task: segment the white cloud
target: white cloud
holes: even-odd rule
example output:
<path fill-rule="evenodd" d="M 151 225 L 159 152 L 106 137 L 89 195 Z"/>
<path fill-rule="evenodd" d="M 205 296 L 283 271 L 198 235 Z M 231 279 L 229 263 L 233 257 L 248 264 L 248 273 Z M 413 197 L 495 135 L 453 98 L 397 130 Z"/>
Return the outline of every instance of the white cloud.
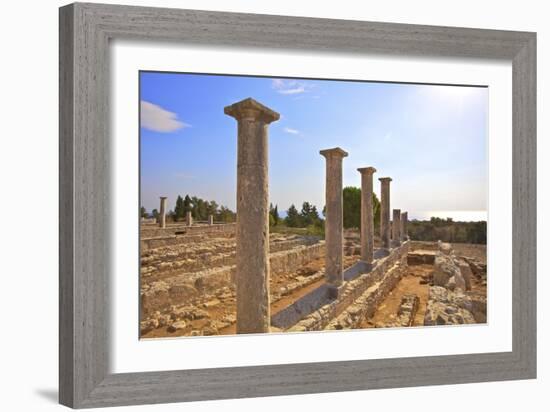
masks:
<path fill-rule="evenodd" d="M 287 133 L 297 135 L 301 133 L 298 130 L 287 127 L 286 127 L 282 130 Z"/>
<path fill-rule="evenodd" d="M 282 88 L 284 84 L 284 80 L 280 79 L 273 79 L 272 82 L 272 87 L 275 89 Z"/>
<path fill-rule="evenodd" d="M 296 80 L 272 79 L 272 88 L 277 91 L 277 93 L 285 95 L 293 95 L 305 93 L 313 86 Z"/>
<path fill-rule="evenodd" d="M 165 133 L 169 133 L 184 128 L 191 126 L 179 120 L 177 114 L 166 110 L 159 106 L 149 102 L 141 100 L 141 117 L 140 122 L 141 126 L 152 131 Z"/>
<path fill-rule="evenodd" d="M 305 92 L 305 88 L 303 86 L 299 86 L 299 87 L 281 90 L 278 91 L 278 93 L 286 95 L 290 95 L 303 93 Z"/>

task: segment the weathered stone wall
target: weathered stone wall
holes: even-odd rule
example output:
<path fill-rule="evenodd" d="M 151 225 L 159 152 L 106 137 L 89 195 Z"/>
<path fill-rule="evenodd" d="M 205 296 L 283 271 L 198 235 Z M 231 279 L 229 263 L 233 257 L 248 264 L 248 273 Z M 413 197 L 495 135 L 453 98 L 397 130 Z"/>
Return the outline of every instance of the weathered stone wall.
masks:
<path fill-rule="evenodd" d="M 317 243 L 321 241 L 321 238 L 314 236 L 298 236 L 292 239 L 284 240 L 276 239 L 270 242 L 270 253 L 274 253 L 288 250 L 299 246 L 303 246 L 312 245 Z"/>
<path fill-rule="evenodd" d="M 168 247 L 164 246 L 159 248 L 145 250 L 141 252 L 141 276 L 149 278 L 165 277 L 185 272 L 193 272 L 215 267 L 235 265 L 236 247 L 235 240 L 216 237 L 191 244 L 187 243 L 175 245 Z M 270 243 L 270 250 L 273 254 L 295 249 L 299 255 L 291 254 L 286 259 L 303 259 L 318 252 L 315 248 L 311 249 L 303 257 L 300 247 L 318 244 L 319 237 L 306 237 L 284 238 L 274 237 Z M 284 261 L 274 259 L 274 264 L 279 264 Z M 277 265 L 274 269 L 277 274 L 279 270 Z"/>
<path fill-rule="evenodd" d="M 465 282 L 460 269 L 456 262 L 454 257 L 445 253 L 440 252 L 436 255 L 435 259 L 433 277 L 433 284 L 436 286 L 441 286 L 452 290 L 457 289 L 465 290 Z"/>
<path fill-rule="evenodd" d="M 420 301 L 418 296 L 415 294 L 406 294 L 402 296 L 399 308 L 397 312 L 397 317 L 394 321 L 381 323 L 378 323 L 374 326 L 378 328 L 399 327 L 409 327 L 413 325 L 415 316 L 418 310 Z"/>
<path fill-rule="evenodd" d="M 270 256 L 270 270 L 272 276 L 278 274 L 296 270 L 307 263 L 322 256 L 324 254 L 325 246 L 324 240 L 310 246 L 302 245 L 285 251 L 273 253 Z"/>
<path fill-rule="evenodd" d="M 196 233 L 198 234 L 178 235 L 170 235 L 161 237 L 149 238 L 142 238 L 140 241 L 141 252 L 161 247 L 173 246 L 192 243 L 204 242 L 207 236 L 212 236 L 204 233 Z M 223 232 L 212 234 L 219 238 L 228 238 L 226 239 L 234 238 L 234 233 L 229 231 L 230 232 Z"/>
<path fill-rule="evenodd" d="M 481 284 L 486 286 L 487 278 L 487 264 L 478 260 L 474 258 L 463 257 L 464 261 L 469 265 L 472 276 L 477 277 L 481 282 Z"/>
<path fill-rule="evenodd" d="M 403 327 L 407 327 L 412 326 L 416 314 L 418 310 L 420 301 L 418 296 L 414 294 L 405 294 L 402 298 L 399 309 L 397 314 L 398 316 L 397 325 Z"/>
<path fill-rule="evenodd" d="M 474 294 L 458 290 L 452 291 L 440 286 L 430 286 L 429 298 L 424 321 L 424 326 L 441 325 L 472 324 L 486 322 L 486 296 L 479 294 Z"/>
<path fill-rule="evenodd" d="M 223 233 L 203 234 L 205 233 L 186 235 L 173 235 L 165 237 L 144 239 L 141 243 L 142 251 L 143 252 L 158 248 L 192 244 L 201 244 L 210 241 L 214 238 L 218 240 L 228 239 L 233 239 L 233 249 L 235 248 L 234 235 L 232 232 Z M 315 236 L 296 236 L 293 238 L 286 237 L 283 239 L 274 239 L 270 244 L 270 252 L 276 252 L 288 249 L 295 246 L 304 245 L 309 245 L 318 242 L 322 238 Z"/>
<path fill-rule="evenodd" d="M 173 236 L 177 234 L 181 234 L 190 235 L 204 233 L 235 233 L 236 223 L 188 226 L 178 223 L 176 224 L 167 224 L 165 230 L 157 227 L 149 227 L 148 225 L 144 225 L 140 230 L 141 238 L 144 240 L 149 238 Z"/>
<path fill-rule="evenodd" d="M 352 317 L 361 316 L 360 312 L 374 312 L 377 305 L 397 283 L 403 274 L 407 264 L 406 260 L 409 247 L 409 243 L 405 242 L 401 247 L 392 249 L 387 256 L 376 259 L 373 263 L 371 270 L 348 281 L 339 289 L 337 298 L 310 314 L 287 330 L 292 331 L 301 331 L 338 328 L 336 318 L 357 301 L 356 305 L 343 315 Z"/>
<path fill-rule="evenodd" d="M 408 265 L 434 264 L 435 262 L 436 252 L 429 250 L 417 250 L 415 251 L 409 252 L 408 257 Z"/>
<path fill-rule="evenodd" d="M 359 327 L 362 321 L 373 316 L 377 308 L 385 298 L 395 287 L 405 273 L 407 268 L 406 259 L 401 259 L 392 266 L 387 272 L 383 274 L 382 278 L 369 287 L 365 292 L 351 303 L 342 313 L 335 318 L 331 320 L 325 329 L 329 330 L 350 329 Z"/>
<path fill-rule="evenodd" d="M 235 264 L 226 266 L 222 266 L 191 273 L 185 273 L 162 280 L 143 285 L 141 289 L 142 308 L 142 317 L 156 311 L 166 310 L 172 305 L 178 304 L 198 297 L 206 291 L 210 293 L 215 290 L 226 287 L 234 288 L 235 270 Z M 311 260 L 319 258 L 324 254 L 324 241 L 311 245 L 304 245 L 288 250 L 274 253 L 270 255 L 271 276 L 294 271 L 298 269 Z M 318 279 L 315 277 L 308 277 L 304 284 L 310 283 Z"/>

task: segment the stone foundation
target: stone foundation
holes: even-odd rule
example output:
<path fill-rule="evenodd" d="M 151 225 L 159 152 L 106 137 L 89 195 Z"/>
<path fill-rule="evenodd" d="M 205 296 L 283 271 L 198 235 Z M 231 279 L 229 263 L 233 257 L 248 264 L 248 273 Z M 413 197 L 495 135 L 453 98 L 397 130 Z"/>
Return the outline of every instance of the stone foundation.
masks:
<path fill-rule="evenodd" d="M 140 242 L 140 248 L 142 253 L 145 251 L 162 247 L 176 246 L 180 245 L 196 243 L 200 243 L 208 239 L 203 233 L 194 234 L 185 236 L 179 235 L 174 235 L 146 238 L 142 238 Z M 234 238 L 234 232 L 223 232 L 215 234 L 217 238 L 225 238 L 229 239 Z"/>
<path fill-rule="evenodd" d="M 217 237 L 195 243 L 188 243 L 171 246 L 167 246 L 141 251 L 141 275 L 145 277 L 162 278 L 184 272 L 193 272 L 215 267 L 226 266 L 231 266 L 235 264 L 236 241 L 232 238 L 221 238 Z M 272 255 L 294 249 L 298 254 L 290 254 L 286 259 L 304 260 L 301 247 L 319 244 L 319 237 L 309 237 L 283 238 L 275 237 L 270 243 L 270 250 Z M 278 265 L 284 264 L 285 258 L 273 259 L 273 264 L 277 265 L 274 270 L 279 272 Z M 306 251 L 306 258 L 319 252 L 314 248 Z"/>
<path fill-rule="evenodd" d="M 486 295 L 473 292 L 469 292 L 472 284 L 472 271 L 469 263 L 463 258 L 457 258 L 449 244 L 440 242 L 434 265 L 433 284 L 430 288 L 429 297 L 424 320 L 424 325 L 428 326 L 439 325 L 448 325 L 482 323 L 486 323 L 487 313 Z"/>
<path fill-rule="evenodd" d="M 418 250 L 409 253 L 407 260 L 409 265 L 433 264 L 435 263 L 435 259 L 436 253 L 435 251 L 427 250 Z"/>
<path fill-rule="evenodd" d="M 389 322 L 382 324 L 378 323 L 374 326 L 378 328 L 395 327 L 409 327 L 413 325 L 414 319 L 419 307 L 419 299 L 417 295 L 413 294 L 405 294 L 402 298 L 397 314 L 397 318 L 394 322 Z"/>
<path fill-rule="evenodd" d="M 358 328 L 364 319 L 368 319 L 373 316 L 377 308 L 387 295 L 392 291 L 406 271 L 406 261 L 400 260 L 393 265 L 383 276 L 380 280 L 376 282 L 367 289 L 363 295 L 356 299 L 338 316 L 327 325 L 325 329 L 330 330 L 349 329 Z"/>
<path fill-rule="evenodd" d="M 181 235 L 190 235 L 204 233 L 235 233 L 236 225 L 235 223 L 231 223 L 208 225 L 202 225 L 188 226 L 185 224 L 177 223 L 175 224 L 167 224 L 166 228 L 162 229 L 157 227 L 149 227 L 144 225 L 141 229 L 141 239 L 145 240 L 148 238 L 154 238 Z"/>
<path fill-rule="evenodd" d="M 328 295 L 331 291 L 323 286 L 316 291 L 312 291 L 310 295 L 317 293 L 317 297 L 321 303 L 327 303 L 308 314 L 302 313 L 305 317 L 294 325 L 287 328 L 288 331 L 300 331 L 330 329 L 337 329 L 340 322 L 347 322 L 355 326 L 357 320 L 362 316 L 372 316 L 378 304 L 393 288 L 401 278 L 407 266 L 407 256 L 409 245 L 406 241 L 401 247 L 392 249 L 387 256 L 376 258 L 371 267 L 361 262 L 356 265 L 364 265 L 365 272 L 346 282 L 338 289 L 338 296 L 334 298 Z M 294 304 L 298 309 L 302 300 L 307 300 L 308 295 Z M 315 308 L 315 302 L 307 302 L 310 308 Z"/>
<path fill-rule="evenodd" d="M 168 309 L 172 305 L 177 305 L 196 298 L 207 293 L 212 293 L 221 288 L 226 287 L 234 288 L 235 274 L 236 268 L 234 264 L 207 269 L 198 272 L 184 273 L 161 280 L 152 282 L 141 287 L 141 297 L 142 301 L 141 308 L 142 318 L 152 313 Z M 280 274 L 296 271 L 312 260 L 322 257 L 324 252 L 324 241 L 311 245 L 303 245 L 284 251 L 271 254 L 270 259 L 271 275 L 276 276 Z M 318 280 L 319 276 L 310 276 L 300 282 L 296 282 L 289 290 L 288 287 L 285 293 Z M 282 292 L 273 292 L 274 301 L 282 296 Z"/>
<path fill-rule="evenodd" d="M 411 294 L 407 294 L 402 297 L 400 307 L 398 313 L 398 319 L 397 324 L 402 327 L 407 327 L 412 326 L 416 314 L 418 310 L 419 304 L 419 299 L 417 295 Z"/>
<path fill-rule="evenodd" d="M 478 323 L 472 312 L 474 305 L 470 297 L 463 292 L 459 290 L 455 292 L 451 291 L 440 286 L 431 286 L 430 293 L 424 321 L 424 326 L 443 325 L 470 324 Z M 481 307 L 477 307 L 478 316 L 481 320 L 483 311 Z M 486 308 L 485 310 L 485 320 L 486 318 Z M 479 302 L 475 305 L 478 305 L 482 302 Z"/>

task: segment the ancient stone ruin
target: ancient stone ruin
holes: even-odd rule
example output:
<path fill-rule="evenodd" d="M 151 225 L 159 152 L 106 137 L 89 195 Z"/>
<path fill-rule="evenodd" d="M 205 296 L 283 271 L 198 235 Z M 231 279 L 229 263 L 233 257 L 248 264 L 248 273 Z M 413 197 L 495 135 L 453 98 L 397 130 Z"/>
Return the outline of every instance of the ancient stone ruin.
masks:
<path fill-rule="evenodd" d="M 189 211 L 184 223 L 166 223 L 166 197 L 160 197 L 160 214 L 157 222 L 142 220 L 140 230 L 140 249 L 141 337 L 190 336 L 245 333 L 289 332 L 379 327 L 402 327 L 486 322 L 486 263 L 471 253 L 455 253 L 451 245 L 409 241 L 407 229 L 408 213 L 394 208 L 390 219 L 390 177 L 381 178 L 380 232 L 375 231 L 372 201 L 374 166 L 359 168 L 361 183 L 361 217 L 359 230 L 343 230 L 342 165 L 348 153 L 338 147 L 320 151 L 326 164 L 325 183 L 326 208 L 325 237 L 274 233 L 270 234 L 269 219 L 268 125 L 279 119 L 279 114 L 249 98 L 225 108 L 224 112 L 237 121 L 237 221 L 231 224 L 215 222 L 212 215 L 204 222 L 194 221 Z"/>
<path fill-rule="evenodd" d="M 472 267 L 476 267 L 476 273 L 484 273 L 486 282 L 486 266 L 482 272 L 478 270 L 474 262 L 466 258 L 456 256 L 450 244 L 439 242 L 437 254 L 434 259 L 433 286 L 430 287 L 429 298 L 424 324 L 429 325 L 465 324 L 478 323 L 485 323 L 487 319 L 487 306 L 486 291 L 483 293 L 472 291 L 473 275 Z"/>

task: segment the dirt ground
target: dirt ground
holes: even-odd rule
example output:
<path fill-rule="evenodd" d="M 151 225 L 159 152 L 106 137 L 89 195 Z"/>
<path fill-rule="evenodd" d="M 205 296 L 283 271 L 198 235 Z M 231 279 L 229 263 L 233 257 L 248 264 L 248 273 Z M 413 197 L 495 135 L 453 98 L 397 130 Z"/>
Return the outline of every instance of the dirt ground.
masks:
<path fill-rule="evenodd" d="M 409 266 L 407 274 L 401 280 L 394 289 L 380 305 L 372 318 L 363 322 L 359 328 L 371 328 L 393 321 L 397 318 L 397 314 L 401 301 L 403 294 L 416 294 L 419 298 L 419 308 L 414 319 L 412 326 L 423 326 L 424 318 L 429 292 L 429 284 L 419 284 L 423 276 L 428 276 L 433 270 L 433 265 L 421 265 Z"/>
<path fill-rule="evenodd" d="M 452 245 L 455 255 L 460 256 L 465 256 L 476 259 L 485 264 L 487 263 L 486 254 L 486 245 L 481 245 L 458 243 L 453 243 Z"/>

